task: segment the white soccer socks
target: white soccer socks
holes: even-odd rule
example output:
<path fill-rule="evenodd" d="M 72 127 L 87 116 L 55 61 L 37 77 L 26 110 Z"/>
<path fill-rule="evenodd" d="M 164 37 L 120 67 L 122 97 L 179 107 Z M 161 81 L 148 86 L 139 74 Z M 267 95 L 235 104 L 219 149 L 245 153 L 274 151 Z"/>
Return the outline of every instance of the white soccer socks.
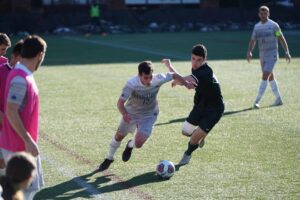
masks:
<path fill-rule="evenodd" d="M 258 104 L 262 97 L 266 89 L 267 85 L 267 81 L 266 80 L 262 80 L 259 88 L 258 95 L 257 96 L 254 104 Z"/>
<path fill-rule="evenodd" d="M 114 135 L 110 144 L 109 151 L 107 158 L 107 159 L 112 160 L 113 160 L 113 158 L 118 148 L 120 147 L 121 143 L 122 142 L 118 142 L 115 140 L 115 136 Z"/>
<path fill-rule="evenodd" d="M 281 100 L 281 98 L 279 90 L 277 83 L 278 82 L 274 79 L 275 80 L 269 81 L 269 82 L 273 92 L 276 98 L 276 100 L 279 99 Z"/>

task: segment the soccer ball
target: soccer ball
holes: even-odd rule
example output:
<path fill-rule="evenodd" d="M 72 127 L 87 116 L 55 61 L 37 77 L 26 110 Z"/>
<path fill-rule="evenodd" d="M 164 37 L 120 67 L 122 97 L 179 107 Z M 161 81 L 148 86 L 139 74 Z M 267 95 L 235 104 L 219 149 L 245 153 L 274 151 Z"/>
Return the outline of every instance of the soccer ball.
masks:
<path fill-rule="evenodd" d="M 163 161 L 160 161 L 156 167 L 156 172 L 157 176 L 158 176 L 163 179 L 167 179 L 171 178 L 174 174 L 175 172 L 175 168 L 174 164 L 170 161 L 166 160 L 161 160 Z"/>

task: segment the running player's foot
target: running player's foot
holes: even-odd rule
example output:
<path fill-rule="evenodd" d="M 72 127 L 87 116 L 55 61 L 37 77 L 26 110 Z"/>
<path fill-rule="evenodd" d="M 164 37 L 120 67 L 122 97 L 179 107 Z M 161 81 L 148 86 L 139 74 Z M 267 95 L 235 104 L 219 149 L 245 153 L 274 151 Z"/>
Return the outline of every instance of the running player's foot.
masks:
<path fill-rule="evenodd" d="M 199 148 L 203 148 L 203 147 L 205 144 L 205 138 L 204 140 L 203 138 L 199 144 Z"/>
<path fill-rule="evenodd" d="M 259 103 L 254 103 L 253 106 L 254 109 L 259 109 L 260 107 Z"/>
<path fill-rule="evenodd" d="M 101 172 L 109 168 L 109 167 L 114 160 L 111 160 L 106 158 L 100 165 L 98 169 L 100 172 Z"/>
<path fill-rule="evenodd" d="M 283 105 L 282 99 L 281 98 L 277 98 L 271 106 L 279 106 Z"/>
<path fill-rule="evenodd" d="M 188 154 L 184 153 L 182 158 L 180 162 L 179 161 L 178 165 L 184 165 L 188 164 L 191 158 L 191 155 L 186 155 Z"/>
<path fill-rule="evenodd" d="M 130 140 L 129 140 L 124 151 L 123 150 L 122 159 L 125 163 L 126 162 L 130 159 L 132 152 L 133 148 L 131 148 L 127 145 L 132 141 Z"/>

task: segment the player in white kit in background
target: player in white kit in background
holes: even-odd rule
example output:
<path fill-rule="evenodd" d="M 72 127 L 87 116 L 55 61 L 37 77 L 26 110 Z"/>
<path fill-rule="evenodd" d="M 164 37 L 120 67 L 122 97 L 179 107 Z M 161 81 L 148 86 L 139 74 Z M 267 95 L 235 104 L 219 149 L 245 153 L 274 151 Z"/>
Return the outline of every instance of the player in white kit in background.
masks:
<path fill-rule="evenodd" d="M 275 96 L 275 100 L 272 106 L 279 106 L 283 104 L 278 87 L 278 85 L 273 72 L 274 67 L 278 58 L 278 40 L 279 40 L 285 52 L 286 61 L 287 60 L 289 64 L 291 59 L 288 46 L 286 41 L 282 33 L 278 24 L 269 18 L 270 14 L 268 6 L 260 6 L 258 15 L 261 21 L 255 25 L 249 45 L 247 55 L 247 59 L 249 63 L 252 56 L 252 52 L 254 48 L 257 40 L 258 41 L 260 62 L 261 62 L 262 74 L 262 79 L 256 99 L 255 99 L 253 107 L 255 108 L 259 108 L 259 103 L 266 89 L 267 85 L 267 81 L 269 80 L 270 85 Z"/>
<path fill-rule="evenodd" d="M 128 133 L 135 133 L 133 139 L 129 140 L 122 155 L 122 159 L 125 163 L 130 159 L 133 148 L 141 148 L 152 133 L 153 126 L 157 118 L 159 111 L 157 99 L 157 95 L 161 86 L 173 79 L 178 81 L 187 88 L 191 89 L 195 88 L 194 83 L 186 81 L 178 73 L 170 72 L 157 74 L 153 74 L 153 65 L 151 61 L 144 61 L 138 65 L 138 75 L 135 76 L 128 80 L 117 103 L 118 109 L 122 116 L 118 129 L 113 137 L 109 147 L 109 152 L 106 158 L 99 166 L 99 171 L 103 171 L 109 168 L 110 164 L 114 161 L 114 156 L 117 150 L 120 146 L 121 142 Z"/>

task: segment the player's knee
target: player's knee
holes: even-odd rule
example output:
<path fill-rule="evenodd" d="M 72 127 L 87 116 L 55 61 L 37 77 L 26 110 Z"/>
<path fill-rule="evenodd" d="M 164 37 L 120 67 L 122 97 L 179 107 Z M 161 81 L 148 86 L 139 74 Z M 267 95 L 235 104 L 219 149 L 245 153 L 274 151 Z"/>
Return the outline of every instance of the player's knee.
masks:
<path fill-rule="evenodd" d="M 143 146 L 144 142 L 145 141 L 135 141 L 135 147 L 137 148 L 141 148 Z"/>
<path fill-rule="evenodd" d="M 118 133 L 116 133 L 115 136 L 115 140 L 118 142 L 122 141 L 124 137 L 122 134 Z"/>

